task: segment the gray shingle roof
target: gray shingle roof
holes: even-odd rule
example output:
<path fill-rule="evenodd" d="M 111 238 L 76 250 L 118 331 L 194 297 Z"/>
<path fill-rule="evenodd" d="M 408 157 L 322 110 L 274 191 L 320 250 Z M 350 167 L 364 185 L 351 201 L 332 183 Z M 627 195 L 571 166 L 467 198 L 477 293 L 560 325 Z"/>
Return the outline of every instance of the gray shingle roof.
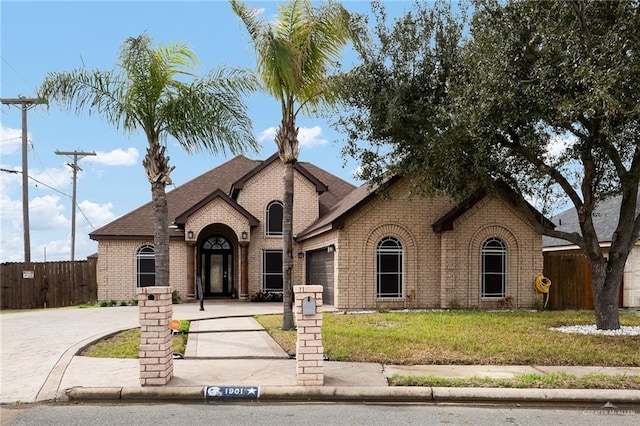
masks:
<path fill-rule="evenodd" d="M 596 207 L 593 214 L 593 223 L 600 243 L 611 242 L 613 234 L 618 224 L 621 200 L 623 200 L 621 195 L 600 202 Z M 581 233 L 579 222 L 575 209 L 569 209 L 551 218 L 551 220 L 556 226 L 555 230 L 560 231 Z M 551 247 L 570 246 L 574 244 L 571 242 L 553 237 L 543 236 L 543 247 Z M 636 207 L 636 217 L 640 212 L 640 191 L 639 193 L 639 201 Z"/>

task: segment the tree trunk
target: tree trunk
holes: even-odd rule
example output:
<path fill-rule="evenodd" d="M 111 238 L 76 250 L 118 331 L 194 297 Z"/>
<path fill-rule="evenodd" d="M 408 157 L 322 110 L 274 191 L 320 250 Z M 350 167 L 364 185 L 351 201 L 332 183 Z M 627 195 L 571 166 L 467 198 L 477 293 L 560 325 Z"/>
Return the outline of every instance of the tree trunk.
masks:
<path fill-rule="evenodd" d="M 598 261 L 591 260 L 591 273 L 592 289 L 597 329 L 608 330 L 620 329 L 618 301 L 620 286 L 624 270 L 624 263 L 616 262 L 612 263 L 603 258 Z"/>
<path fill-rule="evenodd" d="M 169 265 L 170 261 L 169 256 L 168 212 L 165 188 L 165 183 L 151 183 L 152 193 L 153 218 L 154 234 L 155 270 L 155 286 L 169 286 Z"/>
<path fill-rule="evenodd" d="M 284 188 L 283 213 L 283 324 L 282 326 L 283 330 L 291 330 L 294 328 L 293 315 L 293 301 L 294 297 L 293 292 L 292 274 L 293 260 L 293 234 L 292 229 L 293 225 L 294 171 L 294 164 L 288 161 L 285 165 Z"/>
<path fill-rule="evenodd" d="M 147 177 L 151 185 L 152 199 L 154 236 L 155 270 L 155 286 L 170 286 L 169 277 L 170 264 L 169 251 L 168 210 L 165 188 L 167 184 L 171 184 L 169 175 L 172 169 L 168 166 L 169 161 L 169 157 L 165 156 L 165 148 L 156 142 L 150 141 L 146 156 L 143 163 Z"/>
<path fill-rule="evenodd" d="M 295 117 L 292 113 L 284 117 L 278 130 L 275 137 L 275 141 L 278 148 L 280 158 L 285 167 L 284 186 L 283 213 L 283 326 L 283 330 L 291 330 L 294 328 L 293 314 L 293 301 L 294 297 L 293 292 L 292 276 L 293 258 L 293 212 L 294 190 L 294 166 L 297 161 L 298 151 L 298 130 L 295 125 Z"/>

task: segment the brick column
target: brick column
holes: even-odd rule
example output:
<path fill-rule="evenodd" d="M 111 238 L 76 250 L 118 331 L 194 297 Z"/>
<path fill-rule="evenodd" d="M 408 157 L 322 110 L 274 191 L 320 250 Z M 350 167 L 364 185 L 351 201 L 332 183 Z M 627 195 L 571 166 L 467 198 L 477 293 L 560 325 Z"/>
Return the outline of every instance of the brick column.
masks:
<path fill-rule="evenodd" d="M 141 331 L 139 355 L 140 375 L 141 386 L 158 385 L 166 385 L 173 376 L 173 358 L 172 335 L 170 328 L 170 323 L 172 316 L 172 287 L 143 287 L 138 289 L 138 302 Z"/>
<path fill-rule="evenodd" d="M 294 310 L 296 314 L 297 334 L 296 354 L 297 382 L 298 386 L 322 386 L 324 383 L 324 355 L 321 332 L 322 323 L 323 289 L 322 285 L 294 285 L 295 301 Z M 315 303 L 316 310 L 316 314 L 305 314 L 302 306 L 309 303 Z M 310 296 L 311 300 L 306 299 Z"/>
<path fill-rule="evenodd" d="M 248 287 L 248 248 L 249 242 L 243 241 L 239 243 L 240 249 L 240 285 L 239 298 L 242 300 L 249 300 Z"/>

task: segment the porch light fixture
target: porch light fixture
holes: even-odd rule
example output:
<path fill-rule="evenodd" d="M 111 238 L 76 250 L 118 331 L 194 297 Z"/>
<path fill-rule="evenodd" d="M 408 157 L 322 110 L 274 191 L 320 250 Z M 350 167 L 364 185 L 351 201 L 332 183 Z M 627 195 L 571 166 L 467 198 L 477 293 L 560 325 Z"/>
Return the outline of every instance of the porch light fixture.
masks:
<path fill-rule="evenodd" d="M 189 230 L 187 233 L 188 240 L 189 239 L 193 239 L 194 235 L 193 231 Z"/>
<path fill-rule="evenodd" d="M 305 257 L 305 253 L 303 252 L 299 252 L 298 254 L 298 258 L 301 259 Z"/>
<path fill-rule="evenodd" d="M 248 237 L 248 233 L 245 231 L 244 230 L 241 234 L 241 238 L 244 240 L 246 240 Z"/>
<path fill-rule="evenodd" d="M 332 253 L 335 251 L 335 245 L 332 244 L 327 247 L 327 252 Z"/>

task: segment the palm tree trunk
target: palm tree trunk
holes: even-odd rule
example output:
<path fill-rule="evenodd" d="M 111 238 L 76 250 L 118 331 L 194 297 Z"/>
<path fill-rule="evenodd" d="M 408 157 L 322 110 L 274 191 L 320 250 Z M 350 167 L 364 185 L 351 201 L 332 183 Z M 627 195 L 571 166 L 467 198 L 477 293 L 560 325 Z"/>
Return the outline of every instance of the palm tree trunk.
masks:
<path fill-rule="evenodd" d="M 293 236 L 292 227 L 293 223 L 294 173 L 294 163 L 288 161 L 285 165 L 284 188 L 283 213 L 283 324 L 282 326 L 283 330 L 291 330 L 294 328 L 293 315 L 293 301 L 294 297 L 293 292 L 292 276 L 293 258 Z"/>
<path fill-rule="evenodd" d="M 285 330 L 294 330 L 293 311 L 293 301 L 294 297 L 293 292 L 292 276 L 293 258 L 293 212 L 294 190 L 294 166 L 297 161 L 298 153 L 298 130 L 295 124 L 295 116 L 291 113 L 285 115 L 277 132 L 275 137 L 275 141 L 279 151 L 279 156 L 285 167 L 283 209 L 283 324 L 282 328 Z"/>
<path fill-rule="evenodd" d="M 149 146 L 143 164 L 148 179 L 151 185 L 153 216 L 154 240 L 155 264 L 155 286 L 169 286 L 169 269 L 170 271 L 168 220 L 168 211 L 165 187 L 170 183 L 169 175 L 172 169 L 168 164 L 170 158 L 165 155 L 165 147 L 161 146 L 157 141 L 149 141 Z"/>
<path fill-rule="evenodd" d="M 155 286 L 169 286 L 169 245 L 168 222 L 168 212 L 165 188 L 165 183 L 151 183 L 152 197 L 154 234 L 155 268 Z"/>

